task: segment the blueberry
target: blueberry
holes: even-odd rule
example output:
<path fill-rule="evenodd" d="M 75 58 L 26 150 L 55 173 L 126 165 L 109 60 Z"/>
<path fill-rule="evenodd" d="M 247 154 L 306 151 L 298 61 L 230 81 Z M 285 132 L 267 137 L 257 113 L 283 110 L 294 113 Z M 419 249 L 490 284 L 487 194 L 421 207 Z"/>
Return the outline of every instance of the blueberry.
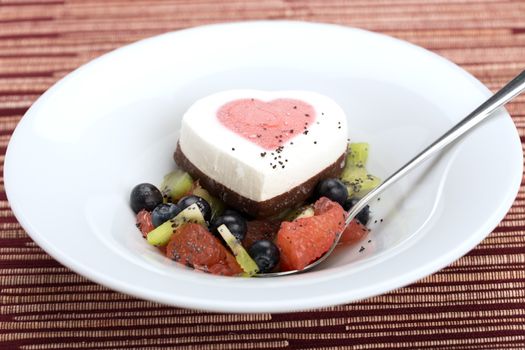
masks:
<path fill-rule="evenodd" d="M 345 201 L 342 206 L 345 211 L 349 211 L 358 201 L 359 200 L 354 198 L 350 198 L 346 200 Z"/>
<path fill-rule="evenodd" d="M 225 209 L 222 213 L 222 215 L 237 215 L 242 217 L 242 215 L 237 211 L 233 209 Z"/>
<path fill-rule="evenodd" d="M 279 250 L 275 244 L 268 240 L 260 240 L 252 244 L 248 250 L 249 254 L 256 263 L 259 268 L 259 272 L 262 273 L 270 272 L 278 263 L 280 259 L 280 255 Z"/>
<path fill-rule="evenodd" d="M 329 178 L 319 182 L 316 188 L 316 198 L 325 197 L 342 205 L 343 205 L 348 196 L 348 191 L 345 185 L 338 179 L 333 178 Z"/>
<path fill-rule="evenodd" d="M 179 206 L 180 210 L 183 210 L 193 204 L 196 203 L 200 210 L 204 218 L 208 223 L 211 218 L 212 214 L 212 212 L 211 207 L 207 201 L 201 197 L 193 195 L 189 195 L 182 198 L 181 198 L 177 204 Z"/>
<path fill-rule="evenodd" d="M 163 197 L 161 193 L 154 185 L 147 183 L 143 183 L 134 187 L 131 192 L 130 197 L 130 203 L 132 210 L 136 213 L 143 209 L 148 211 L 152 211 L 156 206 L 163 202 Z"/>
<path fill-rule="evenodd" d="M 362 224 L 366 226 L 368 224 L 370 217 L 370 206 L 366 205 L 356 216 L 355 218 Z M 343 205 L 343 209 L 348 212 L 358 201 L 358 199 L 347 199 Z"/>
<path fill-rule="evenodd" d="M 160 203 L 152 212 L 152 222 L 154 227 L 158 227 L 163 223 L 176 216 L 182 210 L 178 206 L 172 203 L 166 203 L 168 204 Z"/>
<path fill-rule="evenodd" d="M 247 224 L 245 219 L 241 215 L 234 211 L 228 210 L 227 214 L 218 217 L 211 223 L 210 231 L 216 235 L 216 236 L 221 237 L 217 230 L 217 228 L 223 224 L 226 225 L 229 230 L 238 240 L 242 241 L 246 235 L 247 229 Z"/>

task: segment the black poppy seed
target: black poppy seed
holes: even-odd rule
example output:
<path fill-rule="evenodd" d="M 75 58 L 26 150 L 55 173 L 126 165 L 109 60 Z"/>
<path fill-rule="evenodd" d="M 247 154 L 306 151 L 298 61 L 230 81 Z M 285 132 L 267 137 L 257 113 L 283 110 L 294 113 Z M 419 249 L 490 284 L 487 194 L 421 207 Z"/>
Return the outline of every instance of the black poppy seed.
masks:
<path fill-rule="evenodd" d="M 262 152 L 261 154 L 260 152 L 261 157 L 265 157 L 266 156 L 266 152 Z"/>
<path fill-rule="evenodd" d="M 282 161 L 278 161 L 279 164 L 282 165 L 283 165 L 283 162 Z"/>
<path fill-rule="evenodd" d="M 285 167 L 283 164 L 282 166 L 283 170 Z"/>
<path fill-rule="evenodd" d="M 232 147 L 232 151 L 235 151 L 235 148 Z"/>
<path fill-rule="evenodd" d="M 368 243 L 371 243 L 372 241 L 373 240 L 368 240 Z"/>
<path fill-rule="evenodd" d="M 381 198 L 379 197 L 378 196 L 377 201 L 380 201 Z"/>
<path fill-rule="evenodd" d="M 279 158 L 275 157 L 274 156 L 274 160 L 277 160 Z"/>
<path fill-rule="evenodd" d="M 297 106 L 293 106 L 293 109 L 297 109 Z"/>
<path fill-rule="evenodd" d="M 360 253 L 365 250 L 365 247 L 361 246 L 361 248 L 359 250 Z"/>
<path fill-rule="evenodd" d="M 383 219 L 380 219 L 380 222 L 383 222 Z"/>
<path fill-rule="evenodd" d="M 275 169 L 276 167 L 276 165 L 273 165 L 272 168 Z"/>
<path fill-rule="evenodd" d="M 311 116 L 307 113 L 303 114 L 307 117 Z"/>
<path fill-rule="evenodd" d="M 290 142 L 290 145 L 293 145 L 293 142 Z"/>
<path fill-rule="evenodd" d="M 324 112 L 322 112 L 321 115 L 324 115 Z"/>
<path fill-rule="evenodd" d="M 317 144 L 317 141 L 312 142 L 315 144 Z"/>
<path fill-rule="evenodd" d="M 288 162 L 288 159 L 285 159 L 285 162 Z"/>
<path fill-rule="evenodd" d="M 339 126 L 338 129 L 341 129 L 341 126 Z"/>
<path fill-rule="evenodd" d="M 289 132 L 292 133 L 294 132 L 294 129 L 290 129 Z"/>
<path fill-rule="evenodd" d="M 377 220 L 375 220 L 374 223 L 377 223 Z"/>

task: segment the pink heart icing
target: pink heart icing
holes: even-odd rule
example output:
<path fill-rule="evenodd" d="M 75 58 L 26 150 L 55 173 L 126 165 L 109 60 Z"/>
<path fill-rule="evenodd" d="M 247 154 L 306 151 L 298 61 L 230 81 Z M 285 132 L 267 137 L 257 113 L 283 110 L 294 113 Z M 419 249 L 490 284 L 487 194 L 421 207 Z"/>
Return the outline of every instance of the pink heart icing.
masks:
<path fill-rule="evenodd" d="M 315 109 L 310 105 L 302 101 L 294 99 L 277 99 L 267 102 L 256 99 L 239 99 L 224 104 L 217 112 L 217 117 L 224 126 L 239 135 L 268 150 L 273 150 L 283 145 L 292 138 L 301 133 L 307 133 L 307 129 L 315 120 L 316 116 Z"/>

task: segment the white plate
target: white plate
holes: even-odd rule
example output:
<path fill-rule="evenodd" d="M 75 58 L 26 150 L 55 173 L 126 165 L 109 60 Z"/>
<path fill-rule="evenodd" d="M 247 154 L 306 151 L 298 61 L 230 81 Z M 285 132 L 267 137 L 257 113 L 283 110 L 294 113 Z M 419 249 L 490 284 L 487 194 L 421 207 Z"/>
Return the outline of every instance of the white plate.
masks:
<path fill-rule="evenodd" d="M 340 26 L 294 22 L 250 22 L 202 27 L 170 33 L 135 43 L 105 55 L 76 70 L 47 91 L 24 116 L 11 139 L 5 161 L 5 186 L 14 214 L 33 239 L 58 261 L 95 282 L 135 296 L 177 306 L 229 312 L 280 312 L 339 304 L 379 294 L 415 281 L 446 266 L 478 244 L 501 220 L 517 195 L 522 173 L 522 153 L 518 133 L 504 109 L 439 158 L 432 160 L 373 204 L 374 220 L 385 219 L 373 225 L 373 234 L 359 244 L 341 251 L 320 270 L 302 275 L 273 279 L 250 279 L 218 277 L 191 271 L 161 256 L 154 248 L 148 246 L 134 226 L 134 217 L 127 204 L 131 187 L 144 181 L 160 184 L 162 176 L 173 168 L 172 154 L 176 144 L 181 114 L 194 100 L 215 91 L 233 88 L 314 90 L 334 98 L 348 112 L 351 138 L 371 143 L 370 170 L 383 178 L 490 95 L 489 90 L 465 71 L 431 52 L 386 36 Z"/>

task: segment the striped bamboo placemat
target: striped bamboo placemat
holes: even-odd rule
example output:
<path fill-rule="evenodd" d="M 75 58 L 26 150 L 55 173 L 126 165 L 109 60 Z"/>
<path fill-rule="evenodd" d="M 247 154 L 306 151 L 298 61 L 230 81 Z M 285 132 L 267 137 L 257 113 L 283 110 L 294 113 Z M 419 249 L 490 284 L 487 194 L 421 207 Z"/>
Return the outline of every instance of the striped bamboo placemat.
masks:
<path fill-rule="evenodd" d="M 6 200 L 2 181 L 0 189 L 0 349 L 323 349 L 525 349 L 525 191 L 523 187 L 506 218 L 485 241 L 470 253 L 447 268 L 411 286 L 358 303 L 308 312 L 284 314 L 223 315 L 168 307 L 132 298 L 97 285 L 61 266 L 31 241 L 14 218 Z M 250 0 L 246 1 L 178 0 L 0 0 L 0 134 L 1 160 L 14 127 L 34 100 L 57 80 L 81 64 L 114 48 L 155 34 L 202 24 L 247 19 L 299 19 L 350 25 L 391 35 L 425 47 L 452 60 L 473 74 L 494 91 L 525 67 L 525 0 L 360 0 L 352 1 Z M 525 137 L 525 95 L 508 106 L 521 135 Z"/>

